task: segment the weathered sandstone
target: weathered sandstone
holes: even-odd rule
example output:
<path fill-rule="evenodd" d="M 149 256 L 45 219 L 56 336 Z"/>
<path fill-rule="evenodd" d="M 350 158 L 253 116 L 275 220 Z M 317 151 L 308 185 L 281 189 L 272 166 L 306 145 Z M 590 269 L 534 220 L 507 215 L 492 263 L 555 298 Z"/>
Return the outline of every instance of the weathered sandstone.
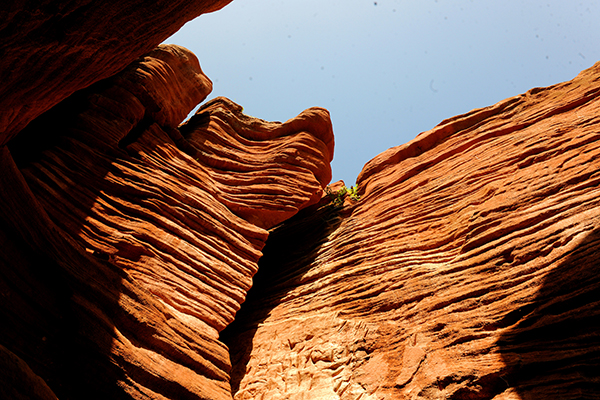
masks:
<path fill-rule="evenodd" d="M 183 119 L 213 88 L 194 55 L 180 46 L 155 46 L 193 16 L 223 7 L 231 0 L 82 2 L 15 1 L 0 10 L 0 228 L 0 398 L 23 399 L 239 399 L 597 399 L 600 392 L 600 172 L 600 63 L 566 83 L 539 89 L 445 121 L 407 144 L 386 151 L 367 164 L 358 178 L 360 200 L 343 197 L 341 181 L 322 191 L 330 181 L 334 141 L 328 111 L 315 107 L 284 123 L 268 122 L 244 115 L 240 106 L 223 97 L 211 100 L 181 126 Z"/>
<path fill-rule="evenodd" d="M 232 353 L 232 385 L 238 400 L 261 398 L 286 399 L 564 399 L 597 398 L 600 388 L 600 116 L 600 62 L 569 82 L 529 92 L 447 120 L 407 144 L 386 151 L 367 164 L 358 179 L 360 201 L 346 199 L 343 208 L 332 205 L 326 196 L 320 204 L 305 210 L 272 232 L 254 286 L 234 323 L 222 334 Z"/>
<path fill-rule="evenodd" d="M 149 2 L 141 0 L 107 0 L 101 1 L 83 0 L 63 2 L 52 0 L 20 0 L 6 2 L 0 9 L 0 92 L 0 146 L 4 145 L 33 119 L 76 91 L 115 74 L 143 54 L 148 52 L 179 29 L 184 23 L 204 13 L 218 10 L 232 0 L 158 0 Z"/>
<path fill-rule="evenodd" d="M 333 155 L 333 134 L 328 112 L 314 107 L 285 123 L 271 123 L 245 116 L 238 105 L 221 98 L 209 102 L 179 130 L 177 125 L 211 90 L 210 80 L 203 74 L 195 56 L 182 47 L 162 45 L 117 74 L 75 94 L 31 123 L 1 152 L 0 204 L 1 240 L 0 260 L 3 290 L 1 343 L 27 363 L 61 399 L 83 399 L 91 392 L 99 398 L 184 398 L 231 399 L 229 380 L 230 363 L 227 348 L 218 340 L 219 332 L 232 322 L 250 287 L 269 229 L 320 199 L 323 187 L 331 180 L 330 162 Z"/>

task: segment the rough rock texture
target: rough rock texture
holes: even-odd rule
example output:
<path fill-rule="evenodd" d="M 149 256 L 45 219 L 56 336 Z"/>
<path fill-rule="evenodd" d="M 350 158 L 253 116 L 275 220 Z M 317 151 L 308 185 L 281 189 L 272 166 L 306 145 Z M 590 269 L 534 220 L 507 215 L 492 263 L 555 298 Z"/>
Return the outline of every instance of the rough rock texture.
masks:
<path fill-rule="evenodd" d="M 366 165 L 358 179 L 360 201 L 347 198 L 343 207 L 334 207 L 327 198 L 272 231 L 254 286 L 234 322 L 222 335 L 232 352 L 232 383 L 236 399 L 510 399 L 565 399 L 598 398 L 600 383 L 600 63 L 569 82 L 545 88 L 537 88 L 489 107 L 451 118 L 407 144 L 386 151 Z"/>
<path fill-rule="evenodd" d="M 210 80 L 202 73 L 197 58 L 183 47 L 160 46 L 116 75 L 74 95 L 34 121 L 2 150 L 0 161 L 0 281 L 2 293 L 0 343 L 23 360 L 62 399 L 111 398 L 231 399 L 229 380 L 230 363 L 227 348 L 218 340 L 219 332 L 232 321 L 250 287 L 269 229 L 320 199 L 322 190 L 331 178 L 330 162 L 333 155 L 333 133 L 327 110 L 312 108 L 286 123 L 270 123 L 243 115 L 239 106 L 222 97 L 209 102 L 179 131 L 178 124 L 211 90 Z"/>
<path fill-rule="evenodd" d="M 600 392 L 600 172 L 600 63 L 572 81 L 527 93 L 446 121 L 406 145 L 388 150 L 366 165 L 358 180 L 361 198 L 338 203 L 339 182 L 324 197 L 322 189 L 329 181 L 333 146 L 332 127 L 326 110 L 312 107 L 286 123 L 272 123 L 245 116 L 239 106 L 222 97 L 208 102 L 183 126 L 180 122 L 212 89 L 195 56 L 179 46 L 155 46 L 191 18 L 226 5 L 230 0 L 180 1 L 13 1 L 0 10 L 0 281 L 0 398 L 33 399 L 232 399 L 311 399 L 597 399 Z"/>
<path fill-rule="evenodd" d="M 89 0 L 67 1 L 45 0 L 19 0 L 3 2 L 0 12 L 0 84 L 0 146 L 5 144 L 34 118 L 58 103 L 77 90 L 84 88 L 101 79 L 112 76 L 143 54 L 148 52 L 179 29 L 184 23 L 202 14 L 220 9 L 232 0 L 152 0 L 113 0 L 97 1 Z"/>

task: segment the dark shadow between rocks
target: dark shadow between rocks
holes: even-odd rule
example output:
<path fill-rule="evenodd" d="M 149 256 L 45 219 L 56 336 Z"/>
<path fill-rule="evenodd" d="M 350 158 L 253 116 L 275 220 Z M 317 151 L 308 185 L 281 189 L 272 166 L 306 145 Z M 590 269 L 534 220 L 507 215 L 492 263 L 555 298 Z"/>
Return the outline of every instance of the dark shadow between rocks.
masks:
<path fill-rule="evenodd" d="M 259 262 L 259 269 L 253 279 L 253 284 L 233 323 L 220 333 L 220 340 L 228 346 L 232 365 L 231 380 L 232 394 L 235 395 L 246 372 L 252 349 L 254 335 L 259 327 L 290 290 L 292 290 L 300 284 L 302 276 L 310 269 L 319 249 L 327 239 L 328 235 L 338 228 L 344 217 L 346 210 L 340 205 L 335 205 L 327 195 L 317 204 L 301 211 L 293 217 L 271 230 Z"/>
<path fill-rule="evenodd" d="M 60 158 L 60 151 L 74 139 L 67 134 L 65 126 L 86 107 L 86 94 L 102 88 L 103 81 L 83 91 L 76 93 L 29 124 L 9 145 L 2 154 L 2 172 L 5 176 L 0 181 L 0 194 L 4 197 L 0 217 L 0 284 L 2 291 L 0 298 L 0 317 L 4 321 L 0 330 L 0 342 L 27 363 L 32 370 L 45 381 L 60 399 L 101 398 L 132 398 L 116 384 L 127 380 L 127 374 L 109 357 L 114 338 L 115 322 L 126 318 L 119 305 L 121 294 L 128 291 L 127 285 L 123 285 L 125 274 L 109 262 L 108 255 L 86 249 L 72 235 L 82 229 L 74 218 L 60 218 L 56 210 L 68 209 L 70 202 L 61 203 L 61 198 L 43 198 L 38 195 L 39 189 L 29 186 L 36 181 L 24 176 L 22 172 L 51 152 L 50 157 Z M 87 196 L 80 196 L 77 200 L 79 210 L 90 210 L 102 188 L 87 182 Z M 92 161 L 96 179 L 100 182 L 109 171 L 110 159 L 118 156 L 105 154 Z M 78 182 L 74 180 L 71 188 L 59 188 L 61 179 L 48 183 L 48 191 L 78 191 Z M 47 208 L 44 202 L 57 203 L 54 215 Z M 58 162 L 74 165 L 73 160 L 62 159 Z M 128 156 L 125 152 L 117 149 L 117 154 Z M 90 156 L 102 150 L 90 150 Z"/>
<path fill-rule="evenodd" d="M 500 326 L 510 327 L 497 343 L 507 368 L 508 373 L 502 377 L 507 387 L 514 388 L 522 399 L 600 399 L 600 229 L 594 229 L 586 237 L 562 262 L 545 277 L 541 288 L 534 301 L 511 312 L 500 322 Z"/>
<path fill-rule="evenodd" d="M 59 229 L 48 221 L 44 210 L 29 203 L 30 197 L 16 186 L 4 186 L 8 179 L 5 175 L 0 188 L 1 196 L 13 196 L 12 200 L 24 203 L 16 208 L 5 208 L 7 201 L 1 201 L 3 210 L 0 214 L 0 316 L 3 322 L 0 331 L 0 342 L 28 364 L 31 369 L 46 382 L 60 399 L 97 398 L 128 398 L 118 396 L 115 384 L 124 378 L 123 372 L 114 366 L 106 368 L 110 363 L 106 357 L 112 345 L 111 326 L 104 325 L 114 317 L 111 312 L 118 307 L 121 275 L 108 264 L 85 253 L 81 247 L 75 244 Z M 85 305 L 89 301 L 110 316 L 105 321 L 92 314 Z M 111 288 L 104 293 L 98 292 L 98 287 L 103 284 Z"/>

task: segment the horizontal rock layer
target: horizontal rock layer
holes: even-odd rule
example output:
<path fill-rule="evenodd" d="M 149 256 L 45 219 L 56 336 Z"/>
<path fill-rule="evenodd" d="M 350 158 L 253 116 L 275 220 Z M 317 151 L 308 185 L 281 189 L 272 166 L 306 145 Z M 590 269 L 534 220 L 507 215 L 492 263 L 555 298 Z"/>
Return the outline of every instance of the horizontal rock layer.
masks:
<path fill-rule="evenodd" d="M 210 92 L 212 86 L 193 54 L 180 47 L 163 45 L 137 60 L 119 74 L 74 95 L 33 122 L 3 149 L 0 211 L 2 249 L 0 264 L 3 292 L 1 314 L 0 342 L 27 363 L 61 399 L 84 398 L 90 391 L 103 398 L 231 399 L 229 380 L 230 363 L 227 348 L 218 340 L 219 332 L 232 321 L 250 286 L 270 228 L 320 199 L 322 189 L 331 179 L 330 161 L 333 155 L 333 134 L 328 112 L 322 109 L 309 109 L 286 123 L 270 123 L 243 115 L 239 106 L 222 97 L 207 104 L 180 130 L 177 126 L 185 115 Z"/>
<path fill-rule="evenodd" d="M 592 398 L 598 396 L 600 363 L 600 187 L 600 62 L 569 82 L 529 92 L 445 121 L 407 144 L 386 151 L 367 164 L 358 179 L 360 201 L 346 197 L 343 208 L 325 197 L 320 205 L 307 209 L 272 232 L 252 290 L 235 323 L 222 334 L 232 353 L 235 399 L 276 398 L 405 399 L 491 399 Z"/>
<path fill-rule="evenodd" d="M 232 0 L 201 0 L 187 1 L 159 0 L 151 2 L 139 0 L 115 0 L 101 1 L 81 0 L 64 2 L 45 0 L 20 0 L 8 2 L 0 10 L 0 56 L 3 61 L 0 66 L 0 146 L 4 145 L 32 120 L 76 91 L 84 88 L 99 80 L 110 77 L 175 33 L 184 23 L 204 13 L 218 10 Z"/>

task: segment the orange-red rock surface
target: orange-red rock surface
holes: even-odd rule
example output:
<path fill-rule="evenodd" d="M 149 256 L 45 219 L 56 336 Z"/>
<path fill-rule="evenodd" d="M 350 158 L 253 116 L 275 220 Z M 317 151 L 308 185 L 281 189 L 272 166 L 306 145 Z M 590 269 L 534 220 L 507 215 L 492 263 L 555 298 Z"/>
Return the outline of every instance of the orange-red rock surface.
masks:
<path fill-rule="evenodd" d="M 331 178 L 330 162 L 333 155 L 333 131 L 327 110 L 312 108 L 286 123 L 270 123 L 243 115 L 239 106 L 222 97 L 209 102 L 179 130 L 178 123 L 211 91 L 211 82 L 202 72 L 195 56 L 182 47 L 163 45 L 136 61 L 119 74 L 74 95 L 34 121 L 2 150 L 0 217 L 2 224 L 1 266 L 3 294 L 0 342 L 21 358 L 62 399 L 84 399 L 90 391 L 101 398 L 231 399 L 229 380 L 230 363 L 227 348 L 218 340 L 219 332 L 232 322 L 250 287 L 269 229 L 320 199 L 322 190 Z"/>
<path fill-rule="evenodd" d="M 184 117 L 209 94 L 212 86 L 194 55 L 180 46 L 155 46 L 193 16 L 223 7 L 229 0 L 139 2 L 135 0 L 82 2 L 13 2 L 0 11 L 0 190 L 0 398 L 31 399 L 398 399 L 596 399 L 600 390 L 600 160 L 600 63 L 566 83 L 539 89 L 445 121 L 407 144 L 386 151 L 366 165 L 358 179 L 360 200 L 353 200 L 337 182 L 324 194 L 322 188 L 330 181 L 334 141 L 328 111 L 315 107 L 282 124 L 245 116 L 240 106 L 222 97 L 210 101 L 181 126 Z"/>
<path fill-rule="evenodd" d="M 254 287 L 234 323 L 222 336 L 232 351 L 234 399 L 498 399 L 565 399 L 598 398 L 600 384 L 600 63 L 569 82 L 529 92 L 448 120 L 405 145 L 387 150 L 366 165 L 358 179 L 360 201 L 353 201 L 347 196 L 343 207 L 334 207 L 326 196 L 319 206 L 306 209 L 271 233 Z"/>
<path fill-rule="evenodd" d="M 141 55 L 146 53 L 177 31 L 184 23 L 204 13 L 218 10 L 232 0 L 156 0 L 151 2 L 140 0 L 109 0 L 99 1 L 87 0 L 67 1 L 45 0 L 5 1 L 0 9 L 0 91 L 0 146 L 4 145 L 33 119 L 77 90 L 84 88 L 101 79 L 110 77 L 125 67 Z"/>

